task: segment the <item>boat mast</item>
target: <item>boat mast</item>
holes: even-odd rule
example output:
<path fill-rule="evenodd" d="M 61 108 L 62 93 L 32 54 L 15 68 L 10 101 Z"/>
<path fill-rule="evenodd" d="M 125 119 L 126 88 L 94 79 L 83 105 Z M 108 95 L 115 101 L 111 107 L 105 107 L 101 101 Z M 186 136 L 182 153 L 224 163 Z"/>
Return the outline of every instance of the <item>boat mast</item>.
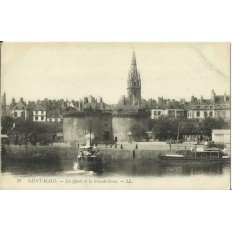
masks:
<path fill-rule="evenodd" d="M 176 150 L 178 150 L 178 145 L 179 133 L 179 125 L 178 123 L 178 127 L 177 138 L 177 146 Z"/>
<path fill-rule="evenodd" d="M 89 124 L 90 128 L 89 126 L 90 136 L 90 147 L 91 145 L 91 105 L 90 108 L 90 126 Z"/>

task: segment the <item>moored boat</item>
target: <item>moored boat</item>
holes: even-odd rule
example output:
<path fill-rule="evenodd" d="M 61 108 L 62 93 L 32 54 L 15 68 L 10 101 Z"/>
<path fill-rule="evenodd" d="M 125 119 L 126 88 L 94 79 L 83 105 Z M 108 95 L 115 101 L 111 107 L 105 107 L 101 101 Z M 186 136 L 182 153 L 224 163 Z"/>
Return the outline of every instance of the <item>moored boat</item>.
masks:
<path fill-rule="evenodd" d="M 230 156 L 224 153 L 220 148 L 210 146 L 213 144 L 194 144 L 194 147 L 190 150 L 192 151 L 184 151 L 176 150 L 175 152 L 171 151 L 163 151 L 159 156 L 159 160 L 166 161 L 200 161 L 205 162 L 209 161 L 226 162 L 230 162 Z"/>
<path fill-rule="evenodd" d="M 97 147 L 93 146 L 87 145 L 86 146 L 80 147 L 77 157 L 77 159 L 86 158 L 100 158 L 101 154 L 100 155 L 100 151 Z"/>

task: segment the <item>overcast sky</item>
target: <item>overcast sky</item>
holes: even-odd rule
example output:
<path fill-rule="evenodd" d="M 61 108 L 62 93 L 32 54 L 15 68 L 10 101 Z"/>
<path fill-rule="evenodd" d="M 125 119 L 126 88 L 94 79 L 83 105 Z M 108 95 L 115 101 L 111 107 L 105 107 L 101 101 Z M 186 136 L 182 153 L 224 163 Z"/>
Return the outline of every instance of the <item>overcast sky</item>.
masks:
<path fill-rule="evenodd" d="M 128 72 L 130 68 L 133 48 L 135 50 L 138 68 L 140 72 L 142 83 L 142 97 L 146 99 L 152 98 L 156 99 L 160 96 L 166 98 L 177 99 L 184 98 L 189 101 L 192 94 L 198 98 L 202 95 L 206 98 L 210 98 L 210 92 L 213 88 L 217 94 L 221 95 L 225 93 L 230 94 L 230 44 L 220 43 L 206 43 L 204 44 L 194 43 L 96 43 L 3 43 L 1 52 L 2 66 L 2 93 L 6 91 L 7 103 L 11 102 L 11 97 L 15 97 L 17 102 L 21 96 L 27 101 L 47 98 L 52 99 L 72 99 L 77 100 L 81 99 L 85 96 L 91 95 L 95 97 L 101 96 L 106 103 L 110 104 L 117 103 L 121 95 L 126 95 L 127 82 Z"/>

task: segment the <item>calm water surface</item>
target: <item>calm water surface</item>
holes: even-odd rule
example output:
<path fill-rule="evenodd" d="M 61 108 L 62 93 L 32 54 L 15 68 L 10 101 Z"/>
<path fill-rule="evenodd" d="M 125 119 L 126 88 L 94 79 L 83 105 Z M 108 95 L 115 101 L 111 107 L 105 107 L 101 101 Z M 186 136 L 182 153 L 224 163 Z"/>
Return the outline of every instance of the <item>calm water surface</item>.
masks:
<path fill-rule="evenodd" d="M 93 161 L 93 160 L 86 161 L 86 160 L 79 161 L 51 160 L 16 160 L 7 161 L 3 160 L 1 169 L 2 173 L 7 173 L 15 175 L 30 176 L 43 175 L 48 176 L 52 175 L 59 176 L 96 176 L 103 177 L 114 176 L 143 177 L 147 176 L 151 177 L 180 176 L 195 176 L 200 175 L 215 176 L 230 175 L 230 163 L 207 163 L 199 162 L 193 163 L 185 162 L 179 163 L 175 162 L 169 163 L 161 163 L 154 159 L 112 159 L 109 157 Z"/>

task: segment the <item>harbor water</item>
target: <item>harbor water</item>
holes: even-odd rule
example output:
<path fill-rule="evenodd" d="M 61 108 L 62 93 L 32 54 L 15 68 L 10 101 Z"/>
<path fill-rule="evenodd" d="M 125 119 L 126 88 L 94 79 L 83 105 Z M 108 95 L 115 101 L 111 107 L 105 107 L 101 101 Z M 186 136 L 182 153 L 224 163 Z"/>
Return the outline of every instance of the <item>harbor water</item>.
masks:
<path fill-rule="evenodd" d="M 2 159 L 1 166 L 1 173 L 5 176 L 9 175 L 19 177 L 52 177 L 87 178 L 92 178 L 100 180 L 106 178 L 122 178 L 150 180 L 153 182 L 159 182 L 164 188 L 168 188 L 168 184 L 174 177 L 176 182 L 184 180 L 196 183 L 196 188 L 199 180 L 211 181 L 212 187 L 214 179 L 219 183 L 225 183 L 225 189 L 230 188 L 230 163 L 220 162 L 160 162 L 157 155 L 161 151 L 154 151 L 154 156 L 148 155 L 152 152 L 148 152 L 137 151 L 136 156 L 130 155 L 133 152 L 123 151 L 123 150 L 115 152 L 109 149 L 103 152 L 102 158 L 98 159 L 83 159 L 77 160 L 76 151 L 72 149 L 63 149 L 62 158 L 54 156 L 54 151 L 62 151 L 52 149 L 49 154 L 49 149 L 40 148 L 47 152 L 45 157 L 53 157 L 51 158 L 40 158 L 41 151 L 34 154 L 34 157 L 22 156 L 15 158 L 9 154 L 10 150 L 8 150 L 8 155 L 10 158 Z"/>

